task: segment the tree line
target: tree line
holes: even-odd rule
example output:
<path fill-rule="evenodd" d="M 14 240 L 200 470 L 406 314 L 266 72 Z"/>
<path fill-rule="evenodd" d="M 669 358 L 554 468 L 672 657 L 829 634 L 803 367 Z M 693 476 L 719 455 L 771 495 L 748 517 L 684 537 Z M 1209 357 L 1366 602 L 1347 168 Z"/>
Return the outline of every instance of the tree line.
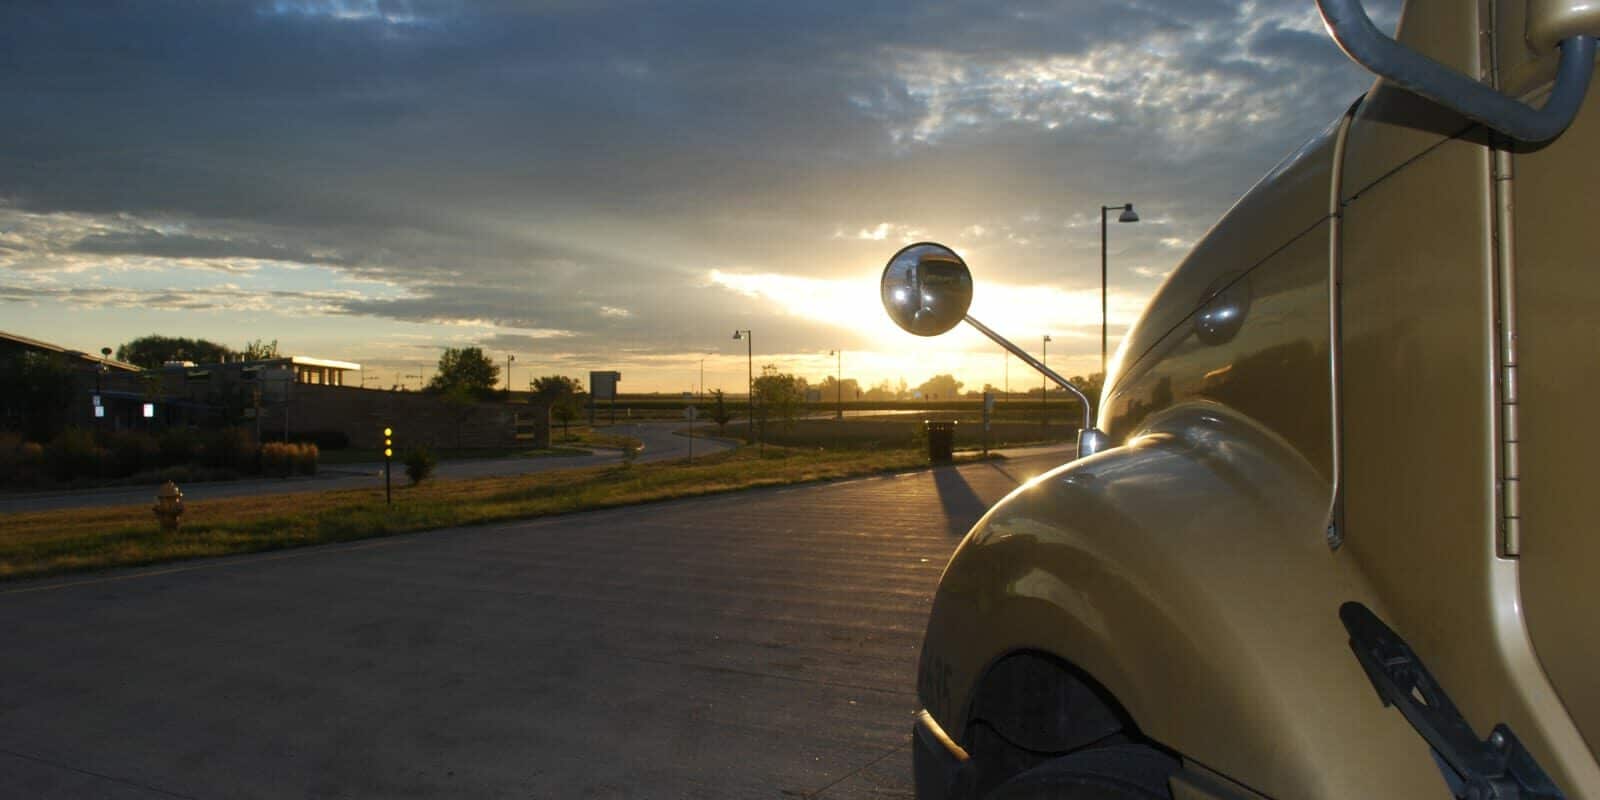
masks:
<path fill-rule="evenodd" d="M 217 363 L 231 361 L 262 360 L 279 358 L 278 341 L 268 342 L 258 339 L 237 350 L 203 338 L 175 337 L 152 334 L 133 339 L 117 347 L 114 355 L 117 360 L 147 369 L 159 368 L 169 362 Z"/>

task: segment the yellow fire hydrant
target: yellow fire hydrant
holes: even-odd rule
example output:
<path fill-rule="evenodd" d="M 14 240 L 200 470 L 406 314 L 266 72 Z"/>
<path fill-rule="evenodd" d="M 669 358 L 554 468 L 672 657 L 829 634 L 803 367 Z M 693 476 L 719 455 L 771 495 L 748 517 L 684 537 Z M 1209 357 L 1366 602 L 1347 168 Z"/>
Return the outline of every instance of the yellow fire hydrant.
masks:
<path fill-rule="evenodd" d="M 158 519 L 162 533 L 176 533 L 180 525 L 180 519 L 184 511 L 182 500 L 182 493 L 173 481 L 167 481 L 160 489 L 156 497 L 156 503 L 152 510 Z"/>

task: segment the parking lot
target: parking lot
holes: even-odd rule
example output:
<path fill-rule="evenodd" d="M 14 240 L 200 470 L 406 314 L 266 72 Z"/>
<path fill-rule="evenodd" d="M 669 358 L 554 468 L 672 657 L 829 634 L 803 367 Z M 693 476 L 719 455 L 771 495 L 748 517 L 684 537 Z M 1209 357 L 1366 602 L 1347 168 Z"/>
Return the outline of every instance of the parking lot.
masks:
<path fill-rule="evenodd" d="M 909 797 L 907 744 L 920 633 L 942 565 L 962 533 L 993 499 L 1063 458 L 1057 454 L 833 484 L 760 491 L 529 521 L 0 587 L 0 784 L 29 797 L 766 797 Z"/>

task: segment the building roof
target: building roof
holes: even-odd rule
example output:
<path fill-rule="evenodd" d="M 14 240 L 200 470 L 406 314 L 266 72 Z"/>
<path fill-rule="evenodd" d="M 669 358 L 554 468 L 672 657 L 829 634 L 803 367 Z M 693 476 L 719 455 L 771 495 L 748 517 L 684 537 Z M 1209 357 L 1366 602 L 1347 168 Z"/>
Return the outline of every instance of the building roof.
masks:
<path fill-rule="evenodd" d="M 109 358 L 102 357 L 97 354 L 91 354 L 0 330 L 0 342 L 9 342 L 26 349 L 55 353 L 78 358 L 95 365 L 103 365 L 109 368 L 133 372 L 143 371 L 139 366 Z"/>
<path fill-rule="evenodd" d="M 360 363 L 314 358 L 302 356 L 293 356 L 291 359 L 293 364 L 300 365 L 321 367 L 344 370 L 362 370 Z"/>
<path fill-rule="evenodd" d="M 280 356 L 272 358 L 218 362 L 196 363 L 192 362 L 168 363 L 163 365 L 162 369 L 205 369 L 220 366 L 243 366 L 249 368 L 273 366 L 279 367 L 296 366 L 315 367 L 342 370 L 362 370 L 359 363 L 302 356 Z"/>

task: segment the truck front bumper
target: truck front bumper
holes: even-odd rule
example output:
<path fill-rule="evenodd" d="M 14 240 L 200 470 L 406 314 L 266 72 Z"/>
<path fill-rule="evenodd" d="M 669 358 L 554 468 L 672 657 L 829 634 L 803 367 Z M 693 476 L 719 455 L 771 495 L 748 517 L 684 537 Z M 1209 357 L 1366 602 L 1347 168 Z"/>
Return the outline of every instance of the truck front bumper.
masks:
<path fill-rule="evenodd" d="M 974 770 L 970 755 L 949 736 L 927 711 L 923 710 L 916 715 L 912 735 L 912 755 L 916 800 L 963 800 L 972 797 Z"/>

